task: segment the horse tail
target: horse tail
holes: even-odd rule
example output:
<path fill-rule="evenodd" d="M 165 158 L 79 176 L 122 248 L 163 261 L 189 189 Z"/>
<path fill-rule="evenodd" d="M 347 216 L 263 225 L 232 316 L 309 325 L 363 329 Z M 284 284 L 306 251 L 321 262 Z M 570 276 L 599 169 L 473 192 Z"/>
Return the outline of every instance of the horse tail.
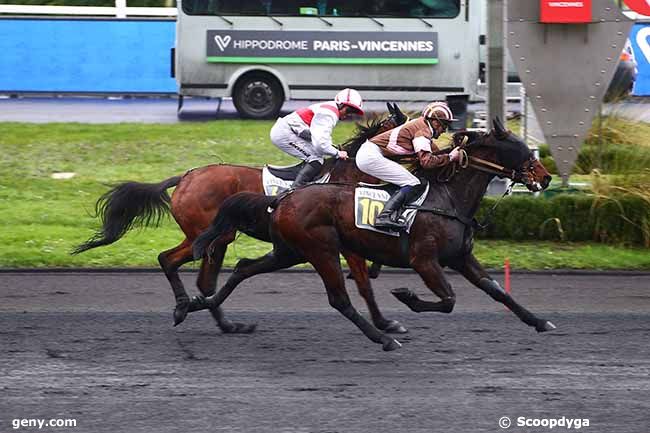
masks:
<path fill-rule="evenodd" d="M 73 249 L 72 254 L 78 254 L 87 250 L 114 243 L 130 230 L 135 227 L 157 227 L 164 216 L 170 209 L 170 197 L 166 190 L 179 184 L 182 178 L 181 176 L 174 176 L 156 184 L 132 182 L 126 182 L 115 186 L 99 198 L 95 206 L 95 217 L 99 217 L 102 222 L 102 228 L 95 233 L 90 239 Z"/>
<path fill-rule="evenodd" d="M 237 230 L 254 232 L 260 229 L 258 227 L 268 228 L 270 223 L 270 214 L 268 208 L 273 206 L 278 197 L 260 195 L 262 194 L 247 192 L 240 192 L 226 199 L 222 204 L 217 214 L 209 227 L 194 240 L 193 245 L 193 253 L 195 261 L 202 258 L 213 243 L 218 242 L 231 235 Z"/>

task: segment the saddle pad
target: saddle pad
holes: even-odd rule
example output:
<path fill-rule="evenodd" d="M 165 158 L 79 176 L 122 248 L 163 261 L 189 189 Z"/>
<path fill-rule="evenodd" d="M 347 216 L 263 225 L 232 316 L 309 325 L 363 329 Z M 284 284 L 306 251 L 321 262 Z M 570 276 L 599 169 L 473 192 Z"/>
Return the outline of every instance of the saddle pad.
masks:
<path fill-rule="evenodd" d="M 264 167 L 262 171 L 262 184 L 265 196 L 276 196 L 290 189 L 294 179 L 289 180 L 283 179 L 274 175 L 274 174 L 269 171 L 268 167 Z M 327 173 L 320 178 L 315 180 L 314 183 L 328 183 L 331 174 Z"/>
<path fill-rule="evenodd" d="M 399 237 L 399 232 L 389 230 L 374 228 L 374 221 L 377 216 L 383 209 L 385 204 L 391 196 L 391 192 L 395 191 L 395 187 L 391 185 L 370 188 L 368 187 L 357 187 L 355 190 L 355 197 L 354 201 L 355 209 L 355 224 L 357 228 L 369 230 L 397 237 Z M 401 215 L 406 221 L 406 231 L 408 234 L 417 214 L 417 209 L 404 209 Z M 425 199 L 429 190 L 429 184 L 427 184 L 424 192 L 418 198 L 407 205 L 421 206 Z"/>

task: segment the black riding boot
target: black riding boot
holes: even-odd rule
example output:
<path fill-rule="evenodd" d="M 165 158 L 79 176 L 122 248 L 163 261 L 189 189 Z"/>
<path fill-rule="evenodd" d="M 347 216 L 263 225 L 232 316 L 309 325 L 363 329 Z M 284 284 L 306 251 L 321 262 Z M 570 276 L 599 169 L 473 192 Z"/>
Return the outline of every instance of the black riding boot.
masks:
<path fill-rule="evenodd" d="M 390 197 L 381 213 L 376 217 L 374 227 L 385 229 L 390 229 L 394 231 L 400 231 L 406 229 L 406 222 L 400 218 L 401 214 L 401 207 L 417 198 L 423 191 L 427 184 L 419 184 L 421 185 L 403 187 Z"/>
<path fill-rule="evenodd" d="M 294 189 L 305 185 L 312 181 L 315 177 L 319 174 L 323 164 L 318 161 L 312 161 L 312 162 L 305 164 L 301 169 L 297 175 L 292 185 Z"/>

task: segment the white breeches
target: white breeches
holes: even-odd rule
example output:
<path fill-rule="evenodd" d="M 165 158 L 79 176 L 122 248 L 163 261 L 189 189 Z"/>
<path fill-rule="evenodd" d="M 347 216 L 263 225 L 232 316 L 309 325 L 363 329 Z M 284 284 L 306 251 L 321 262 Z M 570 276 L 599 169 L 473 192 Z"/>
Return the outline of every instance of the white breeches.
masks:
<path fill-rule="evenodd" d="M 279 118 L 270 131 L 270 138 L 273 144 L 281 150 L 294 157 L 307 162 L 318 161 L 323 163 L 324 158 L 318 154 L 311 142 L 303 139 L 294 133 L 284 118 Z"/>
<path fill-rule="evenodd" d="M 365 173 L 384 181 L 402 187 L 420 185 L 420 180 L 405 168 L 394 161 L 388 159 L 383 156 L 379 147 L 370 141 L 366 141 L 360 148 L 356 156 L 355 161 L 358 168 Z"/>

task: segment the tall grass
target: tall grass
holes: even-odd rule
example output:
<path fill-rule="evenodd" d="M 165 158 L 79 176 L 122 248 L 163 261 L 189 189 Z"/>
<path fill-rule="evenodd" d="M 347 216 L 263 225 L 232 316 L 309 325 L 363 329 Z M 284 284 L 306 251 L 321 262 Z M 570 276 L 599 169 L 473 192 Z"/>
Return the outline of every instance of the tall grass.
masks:
<path fill-rule="evenodd" d="M 607 177 L 602 176 L 599 170 L 593 170 L 591 174 L 591 192 L 596 198 L 593 205 L 594 210 L 599 207 L 612 203 L 618 207 L 620 213 L 619 215 L 627 224 L 631 224 L 639 228 L 643 236 L 643 244 L 646 248 L 650 248 L 650 217 L 647 213 L 650 208 L 650 168 L 646 168 L 641 173 L 637 173 L 633 175 L 619 175 Z M 632 218 L 626 211 L 620 202 L 621 198 L 628 196 L 634 196 L 639 198 L 647 205 L 640 211 L 646 213 L 645 218 Z"/>
<path fill-rule="evenodd" d="M 614 116 L 603 117 L 601 121 L 596 120 L 580 150 L 573 173 L 579 175 L 590 175 L 593 170 L 597 170 L 601 176 L 618 175 L 636 176 L 645 172 L 650 166 L 650 125 L 642 122 L 633 122 Z M 540 156 L 545 167 L 553 173 L 557 173 L 557 169 L 553 159 L 548 145 L 541 145 L 540 150 Z"/>

